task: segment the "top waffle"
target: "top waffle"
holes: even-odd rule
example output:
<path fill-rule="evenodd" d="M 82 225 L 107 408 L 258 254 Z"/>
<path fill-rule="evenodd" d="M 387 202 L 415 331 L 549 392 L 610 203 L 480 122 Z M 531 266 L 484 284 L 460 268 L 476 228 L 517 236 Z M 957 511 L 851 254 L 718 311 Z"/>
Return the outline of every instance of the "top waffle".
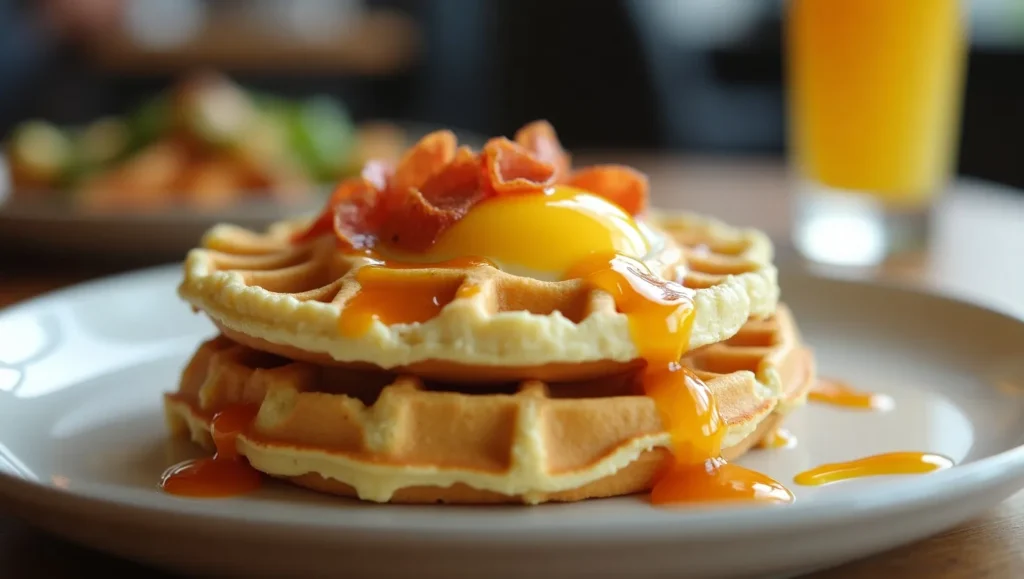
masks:
<path fill-rule="evenodd" d="M 775 309 L 778 294 L 769 241 L 760 232 L 736 229 L 706 218 L 687 215 L 648 216 L 646 176 L 622 164 L 574 167 L 548 123 L 534 122 L 517 131 L 514 141 L 495 136 L 478 152 L 459 146 L 451 131 L 434 131 L 408 150 L 396 166 L 369 162 L 360 176 L 340 183 L 322 213 L 308 225 L 283 223 L 261 234 L 226 226 L 214 228 L 187 258 L 180 294 L 196 308 L 205 311 L 227 337 L 249 347 L 303 361 L 357 367 L 372 367 L 443 380 L 482 382 L 527 380 L 576 380 L 610 374 L 645 362 L 665 369 L 687 351 L 729 338 L 751 317 L 765 317 Z"/>
<path fill-rule="evenodd" d="M 226 225 L 214 227 L 188 256 L 179 295 L 209 316 L 225 335 L 247 346 L 304 361 L 352 366 L 372 366 L 439 379 L 484 381 L 525 379 L 564 380 L 604 375 L 640 362 L 626 315 L 618 312 L 611 296 L 578 280 L 546 281 L 512 274 L 481 263 L 457 267 L 404 269 L 395 273 L 403 278 L 403 291 L 413 293 L 418 284 L 430 284 L 439 300 L 436 316 L 422 322 L 387 325 L 375 319 L 361 335 L 350 336 L 339 331 L 340 316 L 361 289 L 358 271 L 375 263 L 369 257 L 337 251 L 334 239 L 325 236 L 299 245 L 289 242 L 299 223 L 280 223 L 261 234 Z M 769 316 L 776 307 L 778 291 L 770 241 L 757 230 L 738 229 L 705 217 L 686 214 L 652 214 L 647 224 L 664 238 L 661 249 L 643 261 L 654 273 L 693 289 L 694 314 L 688 349 L 720 342 L 735 334 L 748 319 Z"/>

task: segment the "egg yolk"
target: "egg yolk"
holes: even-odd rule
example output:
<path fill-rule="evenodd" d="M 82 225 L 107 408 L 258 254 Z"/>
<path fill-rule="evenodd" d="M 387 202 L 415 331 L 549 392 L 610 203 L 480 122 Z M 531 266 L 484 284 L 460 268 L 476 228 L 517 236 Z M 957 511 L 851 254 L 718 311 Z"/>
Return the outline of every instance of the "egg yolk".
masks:
<path fill-rule="evenodd" d="M 635 258 L 645 257 L 651 249 L 648 239 L 630 215 L 612 202 L 583 190 L 566 186 L 556 186 L 544 190 L 543 194 L 501 196 L 480 203 L 442 234 L 428 251 L 412 255 L 400 254 L 381 247 L 388 258 L 402 261 L 434 263 L 469 255 L 485 257 L 504 269 L 543 273 L 558 279 L 586 257 L 595 253 L 612 253 Z"/>

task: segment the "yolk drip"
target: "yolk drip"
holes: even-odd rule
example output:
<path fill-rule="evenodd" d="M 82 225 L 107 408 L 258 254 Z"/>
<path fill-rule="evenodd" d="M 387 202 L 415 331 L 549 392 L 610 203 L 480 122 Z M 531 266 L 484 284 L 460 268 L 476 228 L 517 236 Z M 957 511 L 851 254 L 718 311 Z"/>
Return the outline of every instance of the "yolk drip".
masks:
<path fill-rule="evenodd" d="M 193 497 L 229 497 L 247 493 L 258 489 L 261 483 L 261 475 L 239 456 L 236 446 L 237 437 L 248 429 L 258 411 L 258 405 L 241 405 L 230 407 L 216 414 L 212 419 L 211 430 L 216 450 L 214 457 L 188 461 L 170 468 L 162 475 L 161 488 L 171 494 Z"/>
<path fill-rule="evenodd" d="M 762 502 L 781 503 L 789 503 L 794 499 L 790 491 L 777 482 L 764 475 L 737 465 L 727 463 L 723 458 L 714 458 L 698 464 L 685 464 L 675 463 L 662 477 L 651 491 L 651 501 L 655 504 L 671 504 L 700 502 L 750 500 Z"/>
<path fill-rule="evenodd" d="M 370 266 L 361 268 L 356 275 L 361 288 L 345 305 L 339 321 L 340 330 L 343 336 L 354 337 L 362 335 L 370 328 L 374 320 L 378 320 L 385 325 L 421 323 L 436 317 L 444 306 L 453 301 L 459 289 L 459 280 L 441 279 L 434 276 L 418 276 L 397 273 L 403 268 L 394 268 L 390 264 L 386 267 Z M 457 267 L 453 265 L 441 264 L 437 267 Z M 466 297 L 464 292 L 460 297 Z"/>
<path fill-rule="evenodd" d="M 823 465 L 796 475 L 793 480 L 798 484 L 816 486 L 851 479 L 871 476 L 913 474 L 923 474 L 953 466 L 953 460 L 940 455 L 920 452 L 894 452 L 871 456 L 850 461 Z"/>
<path fill-rule="evenodd" d="M 640 261 L 619 255 L 595 254 L 583 260 L 570 270 L 570 276 L 611 294 L 619 311 L 629 318 L 632 336 L 641 357 L 648 362 L 641 379 L 645 393 L 653 399 L 672 440 L 674 461 L 655 484 L 650 500 L 656 504 L 717 501 L 756 500 L 771 502 L 790 502 L 792 494 L 773 479 L 739 466 L 726 463 L 721 454 L 725 431 L 712 391 L 694 374 L 677 363 L 688 347 L 694 311 L 692 289 L 656 277 Z"/>
<path fill-rule="evenodd" d="M 415 255 L 400 254 L 382 247 L 382 253 L 406 262 L 439 262 L 467 255 L 485 256 L 505 268 L 517 268 L 559 277 L 594 251 L 613 253 L 639 258 L 646 256 L 651 249 L 647 237 L 629 214 L 613 203 L 586 191 L 566 186 L 556 186 L 534 194 L 500 196 L 480 203 L 443 233 L 428 251 Z"/>
<path fill-rule="evenodd" d="M 694 291 L 679 284 L 664 280 L 654 275 L 642 262 L 630 257 L 605 252 L 592 254 L 577 262 L 568 271 L 567 279 L 581 278 L 588 285 L 602 290 L 612 295 L 618 310 L 629 318 L 633 337 L 641 356 L 652 366 L 675 364 L 688 347 L 694 310 L 693 301 Z"/>
<path fill-rule="evenodd" d="M 817 402 L 854 409 L 871 410 L 886 410 L 891 409 L 894 403 L 888 396 L 855 390 L 847 384 L 838 380 L 820 379 L 813 389 L 808 394 L 808 399 Z"/>

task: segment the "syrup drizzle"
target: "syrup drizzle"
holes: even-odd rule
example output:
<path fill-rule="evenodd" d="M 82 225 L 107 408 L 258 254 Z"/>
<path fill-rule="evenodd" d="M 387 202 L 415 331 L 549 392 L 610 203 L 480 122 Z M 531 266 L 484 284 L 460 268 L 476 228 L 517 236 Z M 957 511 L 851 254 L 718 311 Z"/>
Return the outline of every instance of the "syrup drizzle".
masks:
<path fill-rule="evenodd" d="M 800 473 L 794 477 L 794 482 L 801 485 L 817 486 L 852 479 L 872 476 L 889 475 L 925 474 L 953 466 L 953 461 L 945 456 L 921 452 L 894 452 L 870 456 L 845 462 L 826 464 Z"/>
<path fill-rule="evenodd" d="M 230 407 L 214 415 L 211 424 L 211 432 L 216 451 L 213 457 L 190 460 L 171 467 L 161 477 L 161 489 L 171 494 L 199 498 L 228 497 L 247 493 L 259 489 L 262 479 L 260 473 L 254 469 L 238 454 L 236 446 L 237 437 L 248 429 L 258 412 L 258 405 L 239 405 Z"/>
<path fill-rule="evenodd" d="M 831 379 L 819 379 L 816 385 L 808 394 L 808 399 L 815 402 L 823 403 L 852 409 L 882 411 L 891 410 L 894 406 L 894 402 L 889 396 L 856 390 L 845 382 Z"/>
<path fill-rule="evenodd" d="M 673 462 L 659 477 L 650 495 L 653 504 L 672 504 L 697 502 L 751 500 L 769 502 L 792 502 L 793 495 L 780 484 L 767 476 L 726 462 L 721 456 L 725 428 L 714 398 L 706 384 L 677 362 L 688 348 L 694 310 L 693 291 L 679 284 L 660 279 L 639 261 L 619 255 L 595 254 L 570 271 L 570 278 L 581 278 L 589 285 L 612 294 L 619 311 L 628 316 L 634 343 L 647 364 L 641 378 L 645 393 L 653 399 L 672 440 Z"/>

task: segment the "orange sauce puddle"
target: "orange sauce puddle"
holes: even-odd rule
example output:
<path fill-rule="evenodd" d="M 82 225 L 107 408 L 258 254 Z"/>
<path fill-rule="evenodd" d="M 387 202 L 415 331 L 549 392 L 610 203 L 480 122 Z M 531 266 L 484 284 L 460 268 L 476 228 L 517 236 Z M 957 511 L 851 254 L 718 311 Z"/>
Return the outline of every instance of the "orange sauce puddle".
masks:
<path fill-rule="evenodd" d="M 236 438 L 250 426 L 258 411 L 258 405 L 239 405 L 230 407 L 214 415 L 211 424 L 211 430 L 216 450 L 214 457 L 191 460 L 171 467 L 161 477 L 161 488 L 170 494 L 201 498 L 226 497 L 248 493 L 259 488 L 262 481 L 262 475 L 250 466 L 237 452 Z"/>
<path fill-rule="evenodd" d="M 689 465 L 677 463 L 664 473 L 651 492 L 651 501 L 655 504 L 669 504 L 740 500 L 779 503 L 790 503 L 794 498 L 790 491 L 777 482 L 759 473 L 734 464 L 727 463 L 723 458 L 717 458 L 701 464 Z"/>
<path fill-rule="evenodd" d="M 797 437 L 784 428 L 777 428 L 767 436 L 760 442 L 759 447 L 769 449 L 794 448 L 797 443 Z"/>
<path fill-rule="evenodd" d="M 653 399 L 672 440 L 674 462 L 659 476 L 651 493 L 651 502 L 660 505 L 716 501 L 792 502 L 793 495 L 780 484 L 767 476 L 726 462 L 721 456 L 725 428 L 713 396 L 708 387 L 692 372 L 677 363 L 688 347 L 693 317 L 693 291 L 678 284 L 660 279 L 639 261 L 621 256 L 596 254 L 573 268 L 568 278 L 581 278 L 587 283 L 612 295 L 619 311 L 629 317 L 632 337 L 641 357 L 648 362 L 641 378 L 645 393 Z"/>
<path fill-rule="evenodd" d="M 808 400 L 852 409 L 884 411 L 891 409 L 894 405 L 893 399 L 884 395 L 856 390 L 846 383 L 841 381 L 829 379 L 819 379 L 816 385 L 808 394 Z"/>
<path fill-rule="evenodd" d="M 479 293 L 480 288 L 472 285 L 462 286 L 454 280 L 395 273 L 400 271 L 420 269 L 469 268 L 493 264 L 486 259 L 474 257 L 464 257 L 436 263 L 422 263 L 377 261 L 372 265 L 361 268 L 355 276 L 361 287 L 346 304 L 339 320 L 339 329 L 342 335 L 349 337 L 358 337 L 367 331 L 376 319 L 385 325 L 423 323 L 437 316 L 446 305 L 457 298 L 468 298 Z"/>
<path fill-rule="evenodd" d="M 872 476 L 889 475 L 923 474 L 951 467 L 954 461 L 941 455 L 919 452 L 892 452 L 862 458 L 845 462 L 826 464 L 799 474 L 794 477 L 794 482 L 807 486 L 817 486 L 852 479 Z"/>
<path fill-rule="evenodd" d="M 394 275 L 394 270 L 387 268 L 367 267 L 359 271 L 357 278 L 361 287 L 345 306 L 339 321 L 340 332 L 345 336 L 356 337 L 366 332 L 376 319 L 386 325 L 425 322 L 437 316 L 443 307 L 455 298 L 457 287 L 450 283 L 442 283 L 431 277 L 415 277 Z"/>

